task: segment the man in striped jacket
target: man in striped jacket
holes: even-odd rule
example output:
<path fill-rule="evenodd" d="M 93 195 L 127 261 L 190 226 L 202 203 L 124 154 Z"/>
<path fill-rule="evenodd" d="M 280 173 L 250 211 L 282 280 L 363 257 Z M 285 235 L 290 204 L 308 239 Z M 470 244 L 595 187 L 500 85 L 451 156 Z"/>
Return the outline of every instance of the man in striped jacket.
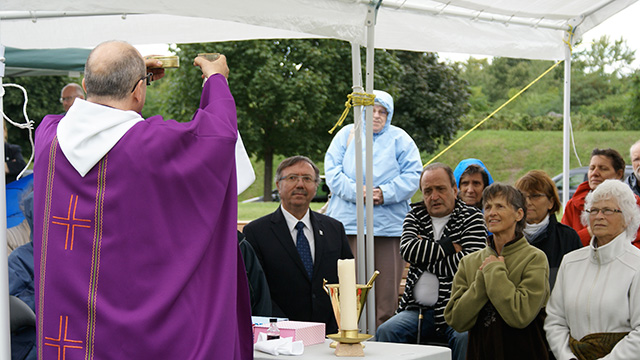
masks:
<path fill-rule="evenodd" d="M 446 342 L 452 350 L 452 360 L 464 359 L 466 355 L 467 333 L 458 333 L 446 324 L 443 313 L 450 296 L 452 281 L 462 257 L 484 247 L 487 233 L 482 214 L 478 209 L 467 205 L 457 198 L 458 191 L 453 173 L 450 167 L 441 163 L 434 163 L 424 168 L 420 180 L 420 188 L 423 194 L 423 202 L 413 204 L 403 223 L 400 251 L 403 259 L 411 264 L 404 293 L 396 314 L 377 329 L 376 338 L 379 341 L 411 343 L 419 342 L 418 333 L 423 340 Z M 418 328 L 419 314 L 423 317 L 420 328 Z"/>

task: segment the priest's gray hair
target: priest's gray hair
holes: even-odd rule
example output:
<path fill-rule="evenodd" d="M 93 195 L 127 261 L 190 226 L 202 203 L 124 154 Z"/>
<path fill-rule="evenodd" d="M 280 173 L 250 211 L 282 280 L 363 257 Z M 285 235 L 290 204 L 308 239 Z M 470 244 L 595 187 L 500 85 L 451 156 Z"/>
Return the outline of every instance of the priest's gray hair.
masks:
<path fill-rule="evenodd" d="M 585 201 L 584 209 L 581 215 L 581 221 L 585 226 L 589 224 L 589 214 L 586 210 L 590 209 L 595 202 L 606 200 L 613 200 L 617 202 L 618 206 L 622 213 L 626 227 L 625 232 L 629 239 L 635 239 L 637 230 L 640 225 L 640 210 L 636 202 L 636 197 L 630 187 L 622 181 L 615 179 L 607 179 L 602 183 L 592 192 L 587 195 Z"/>
<path fill-rule="evenodd" d="M 105 97 L 117 100 L 122 100 L 129 96 L 134 86 L 146 73 L 146 69 L 144 61 L 139 53 L 134 47 L 127 43 L 122 41 L 108 41 L 102 43 L 92 50 L 88 57 L 85 67 L 85 76 L 84 80 L 87 93 L 87 97 Z"/>

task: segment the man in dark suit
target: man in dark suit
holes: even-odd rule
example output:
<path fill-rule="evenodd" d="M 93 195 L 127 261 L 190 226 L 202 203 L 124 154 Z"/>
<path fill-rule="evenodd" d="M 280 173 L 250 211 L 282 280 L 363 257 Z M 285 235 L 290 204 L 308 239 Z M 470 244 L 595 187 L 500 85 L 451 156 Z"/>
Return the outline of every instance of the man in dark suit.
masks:
<path fill-rule="evenodd" d="M 295 156 L 285 159 L 278 167 L 276 173 L 276 183 L 281 199 L 281 206 L 274 212 L 251 222 L 244 227 L 244 234 L 253 247 L 263 267 L 268 283 L 271 295 L 274 316 L 285 317 L 291 320 L 321 322 L 325 323 L 327 333 L 336 333 L 338 330 L 329 297 L 321 286 L 324 278 L 330 283 L 338 283 L 337 266 L 337 259 L 353 258 L 342 223 L 334 219 L 310 210 L 309 205 L 316 192 L 319 181 L 319 170 L 311 160 L 303 156 Z"/>

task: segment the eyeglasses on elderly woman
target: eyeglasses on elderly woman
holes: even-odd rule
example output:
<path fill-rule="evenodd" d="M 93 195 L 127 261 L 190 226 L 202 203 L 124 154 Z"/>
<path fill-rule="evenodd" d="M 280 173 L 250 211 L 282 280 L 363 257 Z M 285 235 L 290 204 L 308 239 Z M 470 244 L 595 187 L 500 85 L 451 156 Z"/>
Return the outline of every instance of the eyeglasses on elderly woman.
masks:
<path fill-rule="evenodd" d="M 603 208 L 602 209 L 596 208 L 593 208 L 589 209 L 585 209 L 585 210 L 589 215 L 589 216 L 593 217 L 597 216 L 597 214 L 601 212 L 604 216 L 610 216 L 614 214 L 615 213 L 621 213 L 623 212 L 619 209 Z"/>

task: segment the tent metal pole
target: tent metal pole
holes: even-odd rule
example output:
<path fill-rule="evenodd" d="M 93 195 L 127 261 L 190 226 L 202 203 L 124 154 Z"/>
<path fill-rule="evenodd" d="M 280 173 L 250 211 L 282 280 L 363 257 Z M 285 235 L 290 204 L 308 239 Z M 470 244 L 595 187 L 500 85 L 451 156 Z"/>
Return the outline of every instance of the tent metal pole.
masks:
<path fill-rule="evenodd" d="M 8 271 L 8 262 L 4 260 L 0 262 L 0 360 L 7 360 L 11 359 L 10 326 Z M 6 191 L 0 191 L 0 259 L 7 259 L 7 241 L 6 236 L 7 222 L 6 199 Z M 0 44 L 0 112 L 3 111 L 3 103 L 4 89 L 2 85 L 2 81 L 4 76 L 4 47 Z M 0 177 L 0 189 L 6 189 L 5 177 Z M 0 149 L 0 154 L 1 158 L 5 158 L 4 151 L 4 137 L 3 139 L 3 145 Z"/>
<path fill-rule="evenodd" d="M 366 148 L 365 157 L 366 169 L 365 173 L 366 187 L 366 262 L 367 278 L 370 278 L 375 270 L 374 241 L 373 196 L 373 156 L 372 152 L 373 144 L 373 115 L 372 106 L 367 106 L 365 126 L 366 134 Z M 367 32 L 366 67 L 366 92 L 372 95 L 374 88 L 374 66 L 375 44 L 375 19 L 377 11 L 382 0 L 379 0 L 376 7 L 372 6 L 368 7 L 367 22 L 366 20 Z M 370 291 L 367 301 L 367 333 L 371 332 L 375 334 L 376 326 L 376 310 L 375 297 L 376 289 L 375 284 Z"/>
<path fill-rule="evenodd" d="M 355 254 L 357 265 L 357 284 L 367 284 L 366 273 L 366 265 L 364 226 L 364 214 L 362 210 L 364 206 L 363 186 L 356 186 L 357 241 L 356 239 L 357 254 Z M 362 77 L 360 47 L 358 44 L 351 42 L 352 58 L 352 72 L 353 84 L 352 88 L 353 92 L 363 92 L 362 81 Z M 362 147 L 362 106 L 354 106 L 354 140 L 356 164 L 363 164 Z M 356 184 L 363 184 L 363 171 L 362 166 L 356 166 Z M 363 329 L 366 328 L 366 315 L 360 319 L 359 328 Z"/>
<path fill-rule="evenodd" d="M 565 33 L 565 50 L 564 73 L 564 95 L 563 118 L 563 179 L 562 184 L 563 194 L 562 198 L 563 210 L 569 200 L 570 190 L 569 180 L 570 168 L 570 145 L 571 127 L 570 108 L 571 86 L 571 41 L 569 33 Z"/>

